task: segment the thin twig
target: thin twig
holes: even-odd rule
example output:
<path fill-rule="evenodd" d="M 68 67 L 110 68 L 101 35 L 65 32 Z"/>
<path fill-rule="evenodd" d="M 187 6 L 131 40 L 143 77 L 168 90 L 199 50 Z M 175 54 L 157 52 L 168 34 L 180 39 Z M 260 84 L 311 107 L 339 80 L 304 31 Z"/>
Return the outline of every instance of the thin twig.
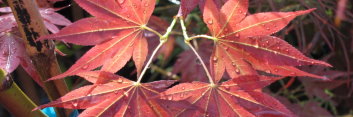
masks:
<path fill-rule="evenodd" d="M 190 39 L 187 33 L 183 18 L 184 17 L 180 17 L 180 23 L 182 28 L 184 39 L 185 37 L 185 42 L 192 50 L 199 60 L 205 71 L 211 85 L 214 85 L 214 82 L 211 76 L 209 71 L 206 66 L 204 62 L 194 47 L 190 44 L 190 40 L 197 38 L 202 38 L 206 37 L 207 39 L 212 38 L 213 41 L 213 37 L 212 37 L 205 35 L 199 36 L 201 35 L 197 36 L 192 36 L 194 37 Z"/>
<path fill-rule="evenodd" d="M 144 75 L 146 71 L 149 67 L 149 66 L 152 62 L 155 55 L 156 55 L 158 51 L 162 46 L 165 42 L 166 41 L 161 41 L 154 51 L 153 52 L 147 63 L 142 71 L 140 76 L 138 78 L 137 83 L 140 83 L 142 79 L 142 78 Z"/>
<path fill-rule="evenodd" d="M 204 62 L 198 53 L 192 45 L 188 42 L 185 43 L 192 49 L 192 50 L 199 60 L 204 69 L 209 80 L 210 84 L 214 84 L 214 83 L 209 71 L 208 70 Z"/>

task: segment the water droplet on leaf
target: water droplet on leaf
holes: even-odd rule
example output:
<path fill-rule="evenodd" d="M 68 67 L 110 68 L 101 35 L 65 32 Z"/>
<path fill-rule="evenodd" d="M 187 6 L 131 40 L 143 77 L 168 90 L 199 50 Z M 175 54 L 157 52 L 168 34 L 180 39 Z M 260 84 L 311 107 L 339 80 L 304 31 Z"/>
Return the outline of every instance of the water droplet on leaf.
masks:
<path fill-rule="evenodd" d="M 88 69 L 89 65 L 85 65 L 81 68 L 84 70 Z"/>
<path fill-rule="evenodd" d="M 208 20 L 207 23 L 211 25 L 213 24 L 213 20 Z"/>

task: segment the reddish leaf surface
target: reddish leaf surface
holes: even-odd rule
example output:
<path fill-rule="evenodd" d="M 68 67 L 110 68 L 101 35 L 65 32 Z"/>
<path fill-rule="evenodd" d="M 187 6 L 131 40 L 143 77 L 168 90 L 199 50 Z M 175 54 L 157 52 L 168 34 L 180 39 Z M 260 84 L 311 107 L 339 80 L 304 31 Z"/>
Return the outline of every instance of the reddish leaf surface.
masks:
<path fill-rule="evenodd" d="M 328 70 L 323 67 L 319 66 L 306 66 L 302 68 L 308 70 L 309 70 L 313 73 L 324 76 L 330 80 L 324 81 L 316 79 L 309 79 L 304 77 L 300 77 L 299 79 L 302 83 L 304 85 L 306 94 L 310 97 L 314 97 L 315 96 L 325 100 L 329 100 L 332 98 L 326 92 L 325 94 L 325 90 L 331 90 L 338 87 L 338 86 L 343 85 L 347 82 L 349 81 L 345 80 L 337 80 L 338 78 L 347 76 L 352 75 L 348 73 L 343 71 L 332 70 Z"/>
<path fill-rule="evenodd" d="M 173 67 L 173 73 L 181 73 L 181 82 L 201 81 L 206 82 L 208 81 L 206 74 L 200 62 L 195 55 L 192 50 L 186 50 L 179 55 L 177 60 Z M 206 65 L 209 65 L 209 56 L 211 55 L 212 51 L 212 41 L 204 40 L 202 40 L 199 45 L 198 53 L 205 62 Z"/>
<path fill-rule="evenodd" d="M 291 66 L 312 65 L 319 65 L 330 66 L 329 64 L 306 57 L 296 49 L 286 42 L 276 37 L 270 36 L 272 34 L 282 29 L 293 19 L 297 16 L 309 13 L 314 9 L 292 12 L 275 12 L 259 13 L 251 15 L 247 15 L 248 0 L 232 0 L 228 1 L 219 9 L 213 0 L 206 0 L 205 4 L 203 17 L 213 37 L 216 39 L 215 44 L 214 51 L 211 57 L 211 70 L 216 81 L 216 82 L 220 80 L 225 69 L 233 79 L 241 75 L 245 75 L 258 74 L 255 70 L 259 70 L 277 75 L 288 76 L 308 76 L 321 78 L 320 76 L 316 76 L 299 70 Z"/>
<path fill-rule="evenodd" d="M 60 30 L 59 29 L 56 25 L 63 26 L 67 26 L 71 24 L 71 22 L 63 16 L 55 12 L 56 11 L 52 8 L 40 8 L 39 11 L 41 15 L 43 18 L 45 26 L 49 29 L 48 30 L 52 32 L 52 33 L 56 33 Z M 16 21 L 11 11 L 10 7 L 1 7 L 0 10 L 1 13 L 8 13 L 8 14 L 0 16 L 0 24 L 2 27 L 0 28 L 0 32 L 2 32 L 6 30 L 12 30 L 10 29 L 17 26 L 17 25 Z"/>
<path fill-rule="evenodd" d="M 184 108 L 176 112 L 176 116 L 220 116 L 233 117 L 244 116 L 248 117 L 275 116 L 294 116 L 290 111 L 286 109 L 283 105 L 276 100 L 270 96 L 262 92 L 261 89 L 262 88 L 279 79 L 279 78 L 260 76 L 262 77 L 254 76 L 244 76 L 235 78 L 223 83 L 219 84 L 213 85 L 206 83 L 196 81 L 191 83 L 183 83 L 173 87 L 164 92 L 160 95 L 162 99 L 178 101 L 181 100 L 186 100 L 192 104 L 194 108 Z"/>
<path fill-rule="evenodd" d="M 77 74 L 77 73 L 91 70 L 101 66 L 103 71 L 112 72 L 116 72 L 119 70 L 132 58 L 136 65 L 138 74 L 139 74 L 144 64 L 148 51 L 148 47 L 143 28 L 147 23 L 154 9 L 155 0 L 89 0 L 75 0 L 79 5 L 88 12 L 95 17 L 82 19 L 69 26 L 62 29 L 59 33 L 39 38 L 42 39 L 52 39 L 59 40 L 80 45 L 96 45 L 79 59 L 69 70 L 62 74 L 54 77 L 51 80 L 55 79 Z"/>
<path fill-rule="evenodd" d="M 0 67 L 5 69 L 6 71 L 10 73 L 17 68 L 17 67 L 20 63 L 21 65 L 24 69 L 33 79 L 35 81 L 41 86 L 42 86 L 39 76 L 33 65 L 31 61 L 25 52 L 25 48 L 20 35 L 17 31 L 17 24 L 15 19 L 11 11 L 10 7 L 1 7 L 0 12 L 6 14 L 0 16 L 0 46 L 1 50 L 0 63 Z M 63 16 L 55 12 L 56 11 L 52 8 L 40 8 L 40 13 L 44 20 L 45 25 L 52 33 L 56 33 L 59 29 L 56 25 L 66 26 L 71 24 L 72 23 Z"/>
<path fill-rule="evenodd" d="M 33 79 L 35 81 L 41 86 L 43 86 L 43 85 L 37 72 L 31 61 L 25 51 L 24 43 L 22 41 L 18 33 L 14 32 L 0 32 L 0 68 L 4 69 L 6 72 L 10 73 L 14 71 L 20 64 L 24 69 Z"/>
<path fill-rule="evenodd" d="M 316 102 L 312 101 L 309 101 L 304 104 L 305 105 L 296 104 L 292 104 L 287 98 L 283 97 L 276 97 L 280 102 L 286 106 L 294 113 L 300 117 L 333 117 L 331 113 L 324 108 L 320 107 L 320 104 Z"/>
<path fill-rule="evenodd" d="M 113 73 L 104 72 L 105 75 L 101 75 L 98 71 L 93 71 L 89 72 L 83 72 L 79 74 L 89 81 L 95 84 L 100 77 L 106 77 L 103 79 L 110 79 L 110 81 L 106 81 L 105 83 L 97 85 L 90 85 L 79 88 L 52 102 L 38 107 L 36 109 L 48 107 L 61 107 L 73 109 L 87 109 L 81 113 L 80 117 L 103 116 L 144 116 L 170 116 L 169 113 L 163 105 L 164 100 L 156 99 L 149 99 L 149 97 L 154 97 L 158 95 L 160 91 L 168 87 L 176 81 L 169 80 L 152 82 L 148 83 L 139 84 L 117 75 L 111 74 Z"/>

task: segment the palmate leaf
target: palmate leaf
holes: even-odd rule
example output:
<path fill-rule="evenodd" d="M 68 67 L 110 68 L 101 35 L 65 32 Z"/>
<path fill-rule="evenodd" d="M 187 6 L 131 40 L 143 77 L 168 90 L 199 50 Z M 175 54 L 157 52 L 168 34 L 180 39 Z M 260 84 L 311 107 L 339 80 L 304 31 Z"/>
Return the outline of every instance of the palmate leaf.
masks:
<path fill-rule="evenodd" d="M 69 70 L 64 73 L 54 77 L 51 80 L 77 74 L 77 73 L 91 70 L 101 66 L 103 71 L 112 72 L 116 72 L 122 68 L 132 57 L 137 68 L 138 75 L 139 75 L 147 55 L 148 51 L 148 46 L 147 41 L 144 36 L 144 32 L 143 28 L 147 23 L 154 9 L 155 0 L 75 0 L 81 7 L 95 17 L 82 19 L 69 26 L 62 29 L 59 33 L 47 36 L 41 37 L 40 40 L 45 39 L 52 39 L 80 45 L 96 45 L 79 59 Z"/>
<path fill-rule="evenodd" d="M 25 51 L 25 46 L 22 40 L 19 35 L 20 35 L 19 32 L 12 31 L 14 32 L 0 32 L 0 68 L 4 69 L 7 73 L 13 72 L 20 64 L 24 70 L 31 76 L 33 80 L 41 86 L 43 86 L 43 84 L 40 79 L 40 77 L 31 61 L 29 57 Z"/>
<path fill-rule="evenodd" d="M 322 78 L 322 77 L 313 75 L 299 70 L 292 66 L 311 65 L 316 65 L 331 66 L 324 62 L 308 58 L 288 43 L 276 37 L 270 36 L 272 34 L 282 29 L 293 19 L 297 16 L 309 13 L 315 9 L 292 12 L 275 12 L 259 13 L 251 15 L 247 15 L 248 0 L 228 0 L 219 11 L 213 0 L 206 0 L 203 13 L 204 22 L 206 23 L 215 41 L 215 45 L 213 53 L 211 57 L 211 70 L 216 81 L 216 82 L 220 80 L 224 72 L 227 71 L 233 79 L 234 78 L 243 75 L 249 75 L 258 73 L 254 70 L 258 70 L 277 75 L 288 76 L 308 76 Z"/>
<path fill-rule="evenodd" d="M 109 117 L 118 116 L 116 117 L 125 116 L 137 116 L 142 117 L 169 116 L 170 113 L 167 109 L 163 104 L 170 103 L 172 102 L 160 99 L 150 99 L 150 97 L 156 97 L 159 93 L 172 84 L 176 81 L 169 80 L 155 81 L 156 82 L 146 83 L 140 84 L 117 75 L 107 72 L 91 71 L 87 72 L 82 72 L 78 75 L 95 84 L 99 77 L 104 77 L 104 79 L 111 79 L 103 84 L 95 85 L 90 85 L 79 88 L 54 101 L 44 105 L 39 106 L 37 109 L 48 107 L 62 107 L 72 109 L 87 109 L 81 113 L 79 117 L 89 117 L 94 116 Z"/>
<path fill-rule="evenodd" d="M 279 79 L 279 78 L 270 77 L 262 76 L 244 76 L 235 78 L 220 84 L 211 85 L 211 84 L 201 82 L 183 83 L 173 87 L 164 92 L 160 94 L 161 99 L 177 101 L 182 100 L 186 100 L 192 104 L 191 108 L 182 108 L 177 111 L 175 115 L 183 117 L 184 116 L 198 116 L 196 117 L 204 116 L 217 117 L 215 116 L 224 117 L 236 117 L 243 116 L 247 117 L 284 116 L 295 116 L 288 110 L 279 102 L 275 99 L 261 91 L 262 88 Z"/>

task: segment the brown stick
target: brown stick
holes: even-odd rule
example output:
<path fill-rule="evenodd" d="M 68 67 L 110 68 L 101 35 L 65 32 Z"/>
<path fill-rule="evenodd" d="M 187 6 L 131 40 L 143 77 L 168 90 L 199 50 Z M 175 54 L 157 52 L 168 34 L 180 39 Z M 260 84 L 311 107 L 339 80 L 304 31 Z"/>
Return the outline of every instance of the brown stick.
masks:
<path fill-rule="evenodd" d="M 27 53 L 32 61 L 41 77 L 41 81 L 45 81 L 49 78 L 57 75 L 61 73 L 60 69 L 55 56 L 54 51 L 55 46 L 53 42 L 48 40 L 39 42 L 35 41 L 38 37 L 49 34 L 44 25 L 42 18 L 39 13 L 38 8 L 34 0 L 7 0 L 9 5 L 11 8 L 15 17 L 20 31 L 23 39 L 25 42 Z M 55 80 L 57 81 L 45 82 L 44 84 L 44 88 L 50 100 L 54 100 L 62 96 L 68 92 L 68 89 L 64 80 Z M 68 115 L 69 111 L 65 111 L 62 109 L 56 109 L 57 116 L 62 117 Z"/>

